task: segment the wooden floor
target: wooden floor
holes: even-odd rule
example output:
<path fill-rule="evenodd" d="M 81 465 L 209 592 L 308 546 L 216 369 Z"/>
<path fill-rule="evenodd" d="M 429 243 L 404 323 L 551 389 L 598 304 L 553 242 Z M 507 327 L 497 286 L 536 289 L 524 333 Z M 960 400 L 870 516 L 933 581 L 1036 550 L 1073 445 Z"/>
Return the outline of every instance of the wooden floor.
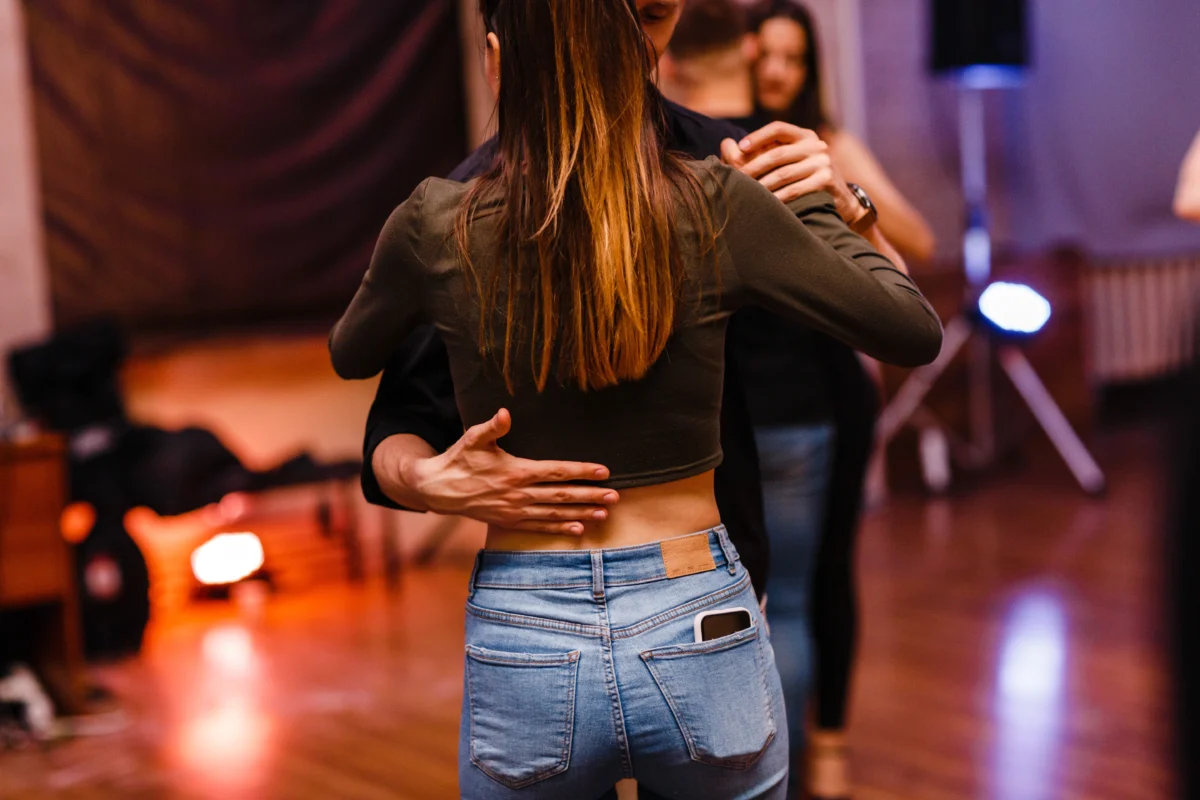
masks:
<path fill-rule="evenodd" d="M 982 482 L 975 490 L 940 502 L 902 495 L 868 518 L 860 553 L 865 623 L 851 734 L 859 800 L 1152 800 L 1169 797 L 1169 707 L 1158 643 L 1163 637 L 1158 560 L 1160 485 L 1151 437 L 1120 433 L 1102 438 L 1099 458 L 1112 467 L 1110 496 L 1104 502 L 1083 499 L 1062 467 L 1050 460 Z M 95 678 L 123 698 L 131 725 L 125 732 L 0 755 L 0 799 L 50 798 L 455 798 L 456 737 L 460 695 L 462 611 L 469 561 L 453 553 L 434 569 L 407 572 L 400 592 L 336 586 L 271 599 L 260 619 L 225 604 L 198 607 L 154 626 L 142 659 L 95 670 Z"/>

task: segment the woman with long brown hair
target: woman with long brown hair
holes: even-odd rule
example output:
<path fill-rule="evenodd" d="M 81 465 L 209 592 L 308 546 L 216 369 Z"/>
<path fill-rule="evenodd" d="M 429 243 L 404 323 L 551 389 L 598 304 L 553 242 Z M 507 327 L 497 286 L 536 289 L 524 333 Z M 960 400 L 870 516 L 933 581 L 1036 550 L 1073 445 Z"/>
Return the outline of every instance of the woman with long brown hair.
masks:
<path fill-rule="evenodd" d="M 768 581 L 769 606 L 789 715 L 794 766 L 802 752 L 807 756 L 806 786 L 814 800 L 845 800 L 852 793 L 845 733 L 859 621 L 854 555 L 879 403 L 878 385 L 851 349 L 826 337 L 790 329 L 786 322 L 753 312 L 734 323 L 734 346 L 750 352 L 742 372 L 755 428 L 762 475 L 765 516 L 773 556 Z M 859 184 L 878 209 L 878 227 L 904 258 L 923 263 L 932 257 L 936 243 L 929 224 L 893 183 L 863 141 L 835 125 L 824 104 L 820 42 L 812 14 L 799 0 L 767 0 L 756 13 L 757 58 L 753 70 L 758 115 L 816 131 L 827 144 L 831 160 L 846 180 Z M 780 364 L 810 363 L 818 379 L 809 382 L 808 393 L 788 393 L 776 374 Z M 815 730 L 805 737 L 809 693 L 813 693 Z"/>
<path fill-rule="evenodd" d="M 931 361 L 940 348 L 941 325 L 914 285 L 840 220 L 828 195 L 812 194 L 784 206 L 757 182 L 715 161 L 686 162 L 665 149 L 660 97 L 651 84 L 655 55 L 644 37 L 633 0 L 482 0 L 490 71 L 498 93 L 499 144 L 491 170 L 468 184 L 429 179 L 388 219 L 362 287 L 331 335 L 332 363 L 344 378 L 365 378 L 379 372 L 395 345 L 422 319 L 434 323 L 447 343 L 461 417 L 476 426 L 506 408 L 515 422 L 504 448 L 519 457 L 604 463 L 595 480 L 622 498 L 575 537 L 546 538 L 492 524 L 469 583 L 459 785 L 464 797 L 608 797 L 619 778 L 636 777 L 644 797 L 784 797 L 787 771 L 786 723 L 773 656 L 749 579 L 720 522 L 713 494 L 713 469 L 720 462 L 719 425 L 725 319 L 739 306 L 756 303 L 830 333 L 887 361 L 911 365 Z"/>

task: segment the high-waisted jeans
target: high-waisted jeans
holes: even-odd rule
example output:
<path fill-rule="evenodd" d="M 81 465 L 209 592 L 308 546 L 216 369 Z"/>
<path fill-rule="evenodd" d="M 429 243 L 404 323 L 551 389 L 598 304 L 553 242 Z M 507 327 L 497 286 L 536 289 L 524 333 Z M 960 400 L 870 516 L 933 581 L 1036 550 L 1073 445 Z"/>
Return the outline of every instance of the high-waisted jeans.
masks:
<path fill-rule="evenodd" d="M 783 699 L 769 638 L 747 575 L 723 527 L 691 539 L 693 557 L 716 568 L 672 578 L 679 570 L 671 542 L 593 551 L 479 552 L 467 602 L 465 675 L 459 761 L 460 790 L 464 798 L 550 798 L 568 800 L 615 798 L 614 783 L 623 778 L 637 778 L 640 798 L 785 798 L 789 749 Z M 740 607 L 751 612 L 752 627 L 722 638 L 696 643 L 693 622 L 699 612 Z"/>

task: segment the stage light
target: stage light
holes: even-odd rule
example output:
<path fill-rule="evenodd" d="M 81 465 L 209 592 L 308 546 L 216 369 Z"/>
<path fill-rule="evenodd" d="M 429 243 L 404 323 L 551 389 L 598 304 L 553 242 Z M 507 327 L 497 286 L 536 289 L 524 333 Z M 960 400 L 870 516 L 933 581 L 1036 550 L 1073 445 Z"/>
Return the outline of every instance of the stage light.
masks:
<path fill-rule="evenodd" d="M 235 583 L 253 574 L 263 567 L 265 559 L 262 543 L 254 533 L 221 533 L 196 548 L 191 555 L 192 571 L 199 583 L 210 586 L 221 586 Z"/>
<path fill-rule="evenodd" d="M 1031 335 L 1042 329 L 1051 316 L 1051 304 L 1035 290 L 1025 285 L 1001 282 L 996 282 L 988 286 L 981 295 L 978 302 L 978 308 L 984 319 L 1002 333 Z"/>

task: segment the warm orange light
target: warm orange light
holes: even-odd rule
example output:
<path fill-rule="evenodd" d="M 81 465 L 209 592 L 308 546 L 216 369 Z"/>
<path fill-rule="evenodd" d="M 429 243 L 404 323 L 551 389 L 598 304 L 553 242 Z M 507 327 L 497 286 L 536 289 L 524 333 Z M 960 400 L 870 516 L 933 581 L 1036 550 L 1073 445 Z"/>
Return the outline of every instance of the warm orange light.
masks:
<path fill-rule="evenodd" d="M 265 557 L 261 541 L 254 533 L 222 533 L 214 537 L 197 548 L 191 555 L 192 570 L 197 580 L 205 585 L 224 585 L 234 583 L 251 575 L 263 566 Z"/>
<path fill-rule="evenodd" d="M 270 719 L 260 709 L 255 695 L 232 691 L 214 695 L 203 709 L 185 722 L 179 744 L 184 765 L 202 777 L 205 783 L 217 788 L 249 788 L 261 773 L 271 739 L 272 729 Z"/>
<path fill-rule="evenodd" d="M 83 542 L 94 528 L 96 520 L 95 508 L 89 503 L 83 502 L 75 502 L 67 506 L 62 512 L 60 518 L 60 531 L 64 539 L 71 544 L 79 544 Z"/>

